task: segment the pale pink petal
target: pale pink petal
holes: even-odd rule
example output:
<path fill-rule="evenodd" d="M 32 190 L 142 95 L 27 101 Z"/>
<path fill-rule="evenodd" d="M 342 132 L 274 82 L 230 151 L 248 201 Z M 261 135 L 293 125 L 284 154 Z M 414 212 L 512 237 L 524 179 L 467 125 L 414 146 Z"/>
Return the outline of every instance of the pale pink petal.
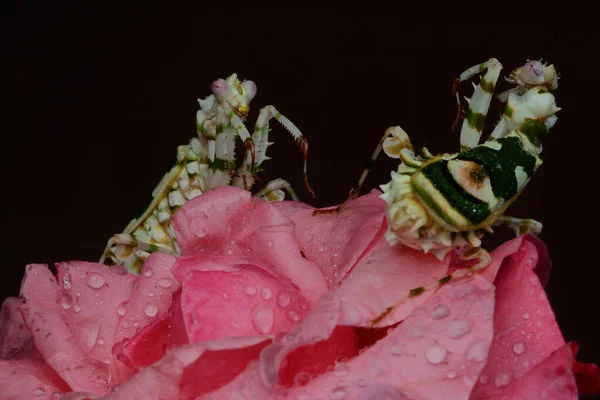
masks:
<path fill-rule="evenodd" d="M 207 254 L 216 254 L 242 256 L 251 256 L 261 262 L 272 266 L 283 275 L 295 283 L 311 304 L 327 291 L 327 284 L 319 268 L 313 263 L 302 257 L 300 248 L 294 235 L 294 223 L 286 217 L 271 204 L 258 198 L 253 198 L 249 192 L 236 187 L 222 186 L 213 189 L 187 202 L 173 217 L 173 224 L 183 256 Z"/>
<path fill-rule="evenodd" d="M 31 264 L 27 266 L 20 293 L 27 303 L 21 307 L 23 318 L 32 335 L 37 349 L 47 364 L 53 368 L 74 391 L 80 390 L 98 394 L 105 394 L 110 386 L 111 375 L 109 365 L 86 354 L 86 347 L 73 332 L 73 328 L 68 323 L 68 317 L 60 304 L 62 293 L 59 289 L 55 278 L 45 264 Z"/>
<path fill-rule="evenodd" d="M 341 366 L 337 365 L 332 372 L 316 377 L 305 386 L 291 389 L 287 398 L 295 399 L 303 395 L 318 398 L 343 398 L 348 400 L 381 399 L 385 398 L 400 399 L 441 399 L 450 400 L 467 398 L 485 365 L 493 334 L 494 287 L 484 279 L 477 275 L 472 278 L 452 281 L 442 287 L 424 303 L 412 312 L 406 319 L 383 338 Z"/>
<path fill-rule="evenodd" d="M 59 284 L 59 296 L 58 303 L 61 309 L 63 317 L 70 328 L 81 349 L 85 354 L 109 367 L 114 380 L 118 369 L 111 350 L 115 342 L 115 335 L 120 317 L 117 311 L 120 304 L 128 299 L 131 294 L 134 275 L 128 274 L 124 269 L 110 268 L 103 264 L 79 261 L 57 263 L 57 277 Z"/>
<path fill-rule="evenodd" d="M 115 340 L 119 342 L 126 338 L 132 338 L 138 329 L 158 319 L 168 312 L 171 305 L 173 293 L 180 289 L 180 284 L 171 273 L 171 268 L 176 260 L 174 256 L 156 251 L 148 257 L 139 276 L 135 277 L 133 285 L 133 290 L 126 302 L 120 304 L 119 312 L 120 322 L 117 328 Z"/>
<path fill-rule="evenodd" d="M 551 354 L 545 359 L 537 364 L 519 379 L 506 385 L 501 387 L 499 391 L 492 393 L 483 393 L 473 394 L 469 399 L 474 400 L 484 399 L 487 400 L 501 400 L 505 399 L 516 400 L 542 399 L 547 400 L 578 400 L 578 395 L 576 382 L 572 370 L 573 358 L 570 346 L 568 344 L 561 347 Z M 502 379 L 501 383 L 506 382 Z M 492 381 L 491 385 L 495 385 Z"/>
<path fill-rule="evenodd" d="M 341 213 L 323 214 L 316 216 L 312 215 L 314 208 L 301 203 L 289 201 L 275 202 L 274 205 L 296 224 L 295 234 L 307 259 L 317 264 L 330 284 L 336 286 L 344 279 L 371 242 L 379 230 L 385 218 L 385 202 L 378 196 L 382 193 L 376 189 L 351 201 Z"/>
<path fill-rule="evenodd" d="M 402 320 L 417 306 L 427 300 L 433 291 L 428 290 L 415 297 L 408 297 L 410 290 L 434 283 L 447 275 L 450 256 L 441 261 L 431 254 L 426 254 L 401 245 L 390 246 L 385 238 L 386 223 L 385 221 L 372 244 L 339 288 L 332 293 L 342 301 L 342 317 L 340 323 L 346 325 L 370 327 L 372 321 L 387 311 L 390 306 L 396 304 L 389 314 L 377 325 L 378 327 L 392 325 Z"/>
<path fill-rule="evenodd" d="M 180 258 L 173 269 L 175 276 L 183 282 L 180 300 L 182 321 L 174 320 L 173 324 L 186 326 L 187 341 L 193 343 L 230 336 L 249 336 L 275 333 L 289 330 L 295 322 L 302 318 L 306 312 L 307 302 L 297 287 L 285 277 L 277 276 L 277 271 L 270 267 L 245 258 L 230 256 L 193 256 Z M 177 310 L 174 315 L 179 315 Z"/>
<path fill-rule="evenodd" d="M 11 297 L 4 300 L 0 313 L 0 360 L 17 359 L 40 359 L 40 356 L 36 349 L 30 332 L 22 318 L 21 307 L 25 300 L 15 297 Z"/>
<path fill-rule="evenodd" d="M 542 361 L 565 343 L 551 307 L 543 288 L 533 269 L 537 260 L 537 247 L 532 243 L 524 239 L 518 252 L 513 254 L 503 265 L 495 279 L 496 293 L 496 307 L 494 313 L 494 340 L 490 350 L 490 360 L 473 392 L 475 398 L 501 394 L 503 390 L 502 386 L 521 377 L 536 364 Z"/>
<path fill-rule="evenodd" d="M 58 394 L 70 391 L 69 386 L 57 375 L 55 371 L 42 361 L 26 360 L 9 360 L 11 361 L 0 360 L 0 398 L 5 399 L 20 400 L 43 399 L 54 400 Z"/>

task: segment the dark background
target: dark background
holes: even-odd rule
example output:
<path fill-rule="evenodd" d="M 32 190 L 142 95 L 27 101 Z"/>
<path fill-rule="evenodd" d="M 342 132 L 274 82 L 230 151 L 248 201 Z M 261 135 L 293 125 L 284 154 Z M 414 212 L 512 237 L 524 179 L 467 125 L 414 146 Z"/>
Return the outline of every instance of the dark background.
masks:
<path fill-rule="evenodd" d="M 3 111 L 2 159 L 4 180 L 2 298 L 17 295 L 25 264 L 77 259 L 97 261 L 110 235 L 122 231 L 158 182 L 179 146 L 194 136 L 197 99 L 209 95 L 211 82 L 234 72 L 257 83 L 258 93 L 252 103 L 248 126 L 253 127 L 259 109 L 271 103 L 299 127 L 309 141 L 309 179 L 318 196 L 313 201 L 302 185 L 300 154 L 288 133 L 273 120 L 268 162 L 263 177 L 266 181 L 280 176 L 290 181 L 302 200 L 319 207 L 341 203 L 360 176 L 366 162 L 387 126 L 400 125 L 408 132 L 415 146 L 427 146 L 433 152 L 457 152 L 460 129 L 449 131 L 457 108 L 451 95 L 452 80 L 468 67 L 496 56 L 504 65 L 503 74 L 546 53 L 561 75 L 556 96 L 560 108 L 558 123 L 544 141 L 543 165 L 508 215 L 538 219 L 545 225 L 542 235 L 554 264 L 547 292 L 566 340 L 577 340 L 581 346 L 578 359 L 600 363 L 598 231 L 599 227 L 596 162 L 599 106 L 598 76 L 596 57 L 600 38 L 596 19 L 599 9 L 571 6 L 561 24 L 566 4 L 559 3 L 554 7 L 525 8 L 518 2 L 500 2 L 490 9 L 465 5 L 443 8 L 424 3 L 420 10 L 383 9 L 377 14 L 357 9 L 352 16 L 335 9 L 229 10 L 121 8 L 100 10 L 77 5 L 65 12 L 19 5 L 18 13 L 2 19 L 3 67 L 8 67 L 6 93 L 12 97 Z M 366 182 L 362 194 L 386 182 L 398 162 L 381 155 Z M 499 229 L 497 235 L 486 240 L 488 250 L 512 236 L 510 230 Z M 490 133 L 501 106 L 494 102 L 486 130 Z M 462 85 L 462 95 L 471 97 L 472 89 L 469 83 Z M 508 88 L 503 81 L 496 92 Z"/>

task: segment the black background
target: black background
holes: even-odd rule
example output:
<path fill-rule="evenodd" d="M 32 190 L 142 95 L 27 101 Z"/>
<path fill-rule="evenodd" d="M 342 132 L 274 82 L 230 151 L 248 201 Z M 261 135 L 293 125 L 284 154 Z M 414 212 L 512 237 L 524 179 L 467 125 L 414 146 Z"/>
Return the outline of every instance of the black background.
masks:
<path fill-rule="evenodd" d="M 158 182 L 179 146 L 195 135 L 196 100 L 210 94 L 210 83 L 234 72 L 257 83 L 258 93 L 252 103 L 248 126 L 253 126 L 259 109 L 271 103 L 299 127 L 309 141 L 309 179 L 318 196 L 313 200 L 303 188 L 299 152 L 289 134 L 273 120 L 268 162 L 262 176 L 266 181 L 280 176 L 290 181 L 302 200 L 319 207 L 343 202 L 387 126 L 400 125 L 408 132 L 415 146 L 426 146 L 433 152 L 456 152 L 459 146 L 459 130 L 449 131 L 457 108 L 451 95 L 452 80 L 466 68 L 495 56 L 504 64 L 503 74 L 549 51 L 561 77 L 556 97 L 561 108 L 558 122 L 544 141 L 543 165 L 508 215 L 538 219 L 545 225 L 542 235 L 554 264 L 547 292 L 566 340 L 580 342 L 579 360 L 600 363 L 598 230 L 600 226 L 597 191 L 598 174 L 596 165 L 599 109 L 597 9 L 571 6 L 561 25 L 566 3 L 551 7 L 525 8 L 518 2 L 502 2 L 489 9 L 464 4 L 443 8 L 426 3 L 416 8 L 381 9 L 378 14 L 359 9 L 347 14 L 339 9 L 222 10 L 125 8 L 101 10 L 79 5 L 64 12 L 21 5 L 17 14 L 3 19 L 2 27 L 8 94 L 15 93 L 4 110 L 2 143 L 3 181 L 2 298 L 17 295 L 25 264 L 77 259 L 97 261 L 109 236 L 123 229 Z M 387 182 L 398 162 L 381 155 L 366 182 L 363 193 Z M 503 229 L 485 242 L 488 249 L 513 236 Z M 487 133 L 495 123 L 500 106 L 494 103 L 488 119 Z M 469 83 L 462 85 L 462 95 L 471 97 L 472 89 Z M 496 91 L 508 88 L 502 81 Z"/>

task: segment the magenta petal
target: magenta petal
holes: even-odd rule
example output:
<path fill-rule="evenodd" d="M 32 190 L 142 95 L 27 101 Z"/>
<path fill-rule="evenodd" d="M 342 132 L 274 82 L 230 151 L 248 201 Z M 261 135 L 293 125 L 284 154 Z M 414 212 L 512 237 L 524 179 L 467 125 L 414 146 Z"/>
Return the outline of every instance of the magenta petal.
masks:
<path fill-rule="evenodd" d="M 126 357 L 128 366 L 146 366 L 154 363 L 160 360 L 165 354 L 168 341 L 170 318 L 169 314 L 164 314 L 162 317 L 150 323 L 144 327 L 130 340 L 125 340 L 120 351 L 122 356 Z"/>
<path fill-rule="evenodd" d="M 382 193 L 376 189 L 351 201 L 341 214 L 324 214 L 317 216 L 312 215 L 314 208 L 301 203 L 288 201 L 273 203 L 276 207 L 295 223 L 295 235 L 302 248 L 307 259 L 317 264 L 331 285 L 337 286 L 350 271 L 378 232 L 385 218 L 385 202 L 378 196 Z"/>
<path fill-rule="evenodd" d="M 0 398 L 5 399 L 19 400 L 44 399 L 50 400 L 55 399 L 56 393 L 64 393 L 70 391 L 69 386 L 57 375 L 55 371 L 42 361 L 26 360 L 9 360 L 11 361 L 0 360 Z"/>
<path fill-rule="evenodd" d="M 222 186 L 213 189 L 187 202 L 173 217 L 173 224 L 183 256 L 199 255 L 208 253 L 237 256 L 251 256 L 261 262 L 270 265 L 282 275 L 294 282 L 311 304 L 327 291 L 327 284 L 320 270 L 316 265 L 302 257 L 300 248 L 294 235 L 294 223 L 268 202 L 252 197 L 249 192 L 236 187 Z"/>
<path fill-rule="evenodd" d="M 475 400 L 482 399 L 491 400 L 512 399 L 516 400 L 525 399 L 566 400 L 574 400 L 578 399 L 577 387 L 574 375 L 572 370 L 573 358 L 570 345 L 566 344 L 555 351 L 542 361 L 532 368 L 518 380 L 507 385 L 497 392 L 473 394 L 470 399 Z"/>
<path fill-rule="evenodd" d="M 31 333 L 37 349 L 47 364 L 55 370 L 74 391 L 85 391 L 97 394 L 105 394 L 110 386 L 111 374 L 108 365 L 86 354 L 88 343 L 84 343 L 73 332 L 73 327 L 67 322 L 69 318 L 59 303 L 62 294 L 58 287 L 56 279 L 46 265 L 38 264 L 31 264 L 27 266 L 20 293 L 27 303 L 21 307 L 23 318 Z"/>
<path fill-rule="evenodd" d="M 21 312 L 21 307 L 24 302 L 21 298 L 10 297 L 4 300 L 0 313 L 0 360 L 17 359 L 40 359 L 39 354 L 35 348 L 31 333 L 25 324 Z"/>
<path fill-rule="evenodd" d="M 492 313 L 494 305 L 494 287 L 482 278 L 475 275 L 472 279 L 453 282 L 445 285 L 382 339 L 342 366 L 337 366 L 332 372 L 315 378 L 304 387 L 290 390 L 289 399 L 308 394 L 313 397 L 355 399 L 397 398 L 420 399 L 466 399 L 486 362 L 493 334 Z"/>
<path fill-rule="evenodd" d="M 494 326 L 495 336 L 490 351 L 491 362 L 485 368 L 480 379 L 473 392 L 473 398 L 485 398 L 489 396 L 502 394 L 503 386 L 522 377 L 536 364 L 543 360 L 565 343 L 551 307 L 538 277 L 534 271 L 538 259 L 537 247 L 529 241 L 523 240 L 518 252 L 512 255 L 503 265 L 495 279 L 496 293 L 496 307 L 494 313 Z"/>

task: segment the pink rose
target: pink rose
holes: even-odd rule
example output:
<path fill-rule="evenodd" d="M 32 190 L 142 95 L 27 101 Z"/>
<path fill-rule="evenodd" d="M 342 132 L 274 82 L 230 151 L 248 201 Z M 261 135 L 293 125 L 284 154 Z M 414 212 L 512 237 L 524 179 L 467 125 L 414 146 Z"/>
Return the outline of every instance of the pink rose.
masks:
<path fill-rule="evenodd" d="M 493 263 L 480 274 L 447 283 L 435 291 L 427 291 L 388 309 L 411 288 L 419 287 L 446 276 L 449 269 L 457 268 L 450 254 L 443 261 L 398 245 L 390 248 L 385 239 L 384 203 L 376 190 L 353 201 L 343 213 L 312 217 L 312 206 L 290 201 L 267 203 L 236 187 L 220 186 L 188 202 L 175 214 L 174 225 L 183 255 L 179 258 L 160 253 L 150 255 L 139 277 L 96 263 L 77 261 L 58 263 L 56 277 L 44 264 L 27 265 L 19 298 L 7 298 L 2 307 L 0 337 L 0 386 L 2 399 L 315 399 L 576 399 L 579 393 L 599 392 L 600 373 L 595 365 L 575 362 L 576 344 L 565 343 L 543 288 L 551 267 L 544 244 L 530 235 L 512 240 L 492 251 Z M 370 322 L 382 316 L 376 328 Z"/>

